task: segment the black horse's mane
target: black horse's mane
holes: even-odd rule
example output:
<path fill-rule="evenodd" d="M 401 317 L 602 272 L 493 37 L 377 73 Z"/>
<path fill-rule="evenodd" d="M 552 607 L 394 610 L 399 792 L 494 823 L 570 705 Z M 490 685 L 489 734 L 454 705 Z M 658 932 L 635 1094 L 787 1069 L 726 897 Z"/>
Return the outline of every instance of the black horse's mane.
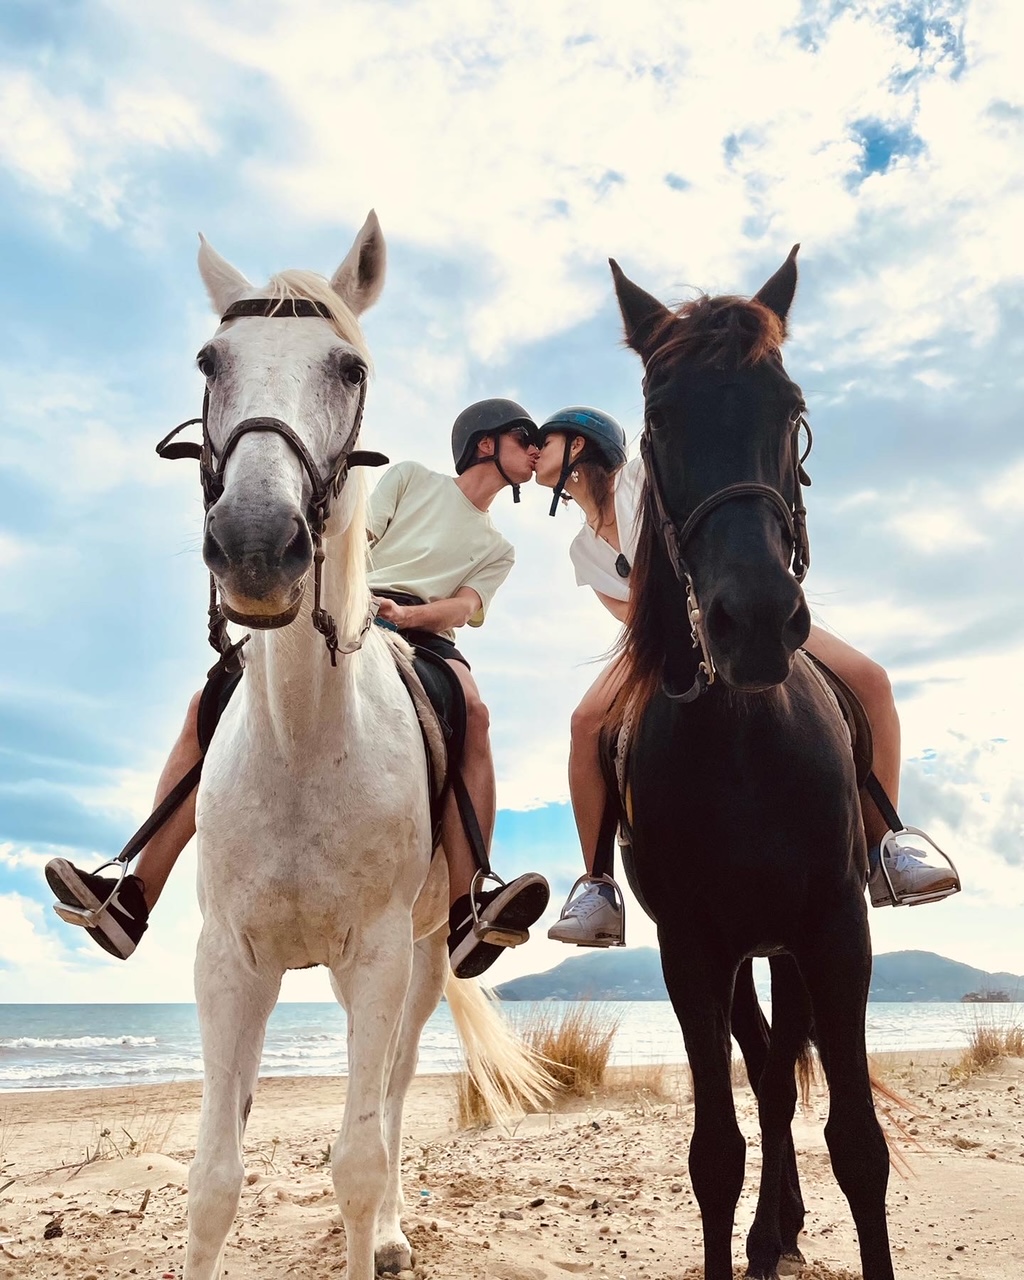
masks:
<path fill-rule="evenodd" d="M 778 360 L 786 332 L 785 322 L 760 301 L 729 295 L 702 295 L 667 314 L 651 335 L 646 365 L 648 376 L 655 367 L 661 373 L 667 365 L 682 361 L 703 367 L 712 366 L 735 367 L 756 365 L 766 360 Z M 630 597 L 626 625 L 613 651 L 624 659 L 620 689 L 606 715 L 606 727 L 617 729 L 629 708 L 639 716 L 660 686 L 666 649 L 666 616 L 658 597 L 658 579 L 655 569 L 660 540 L 646 479 L 637 513 L 638 538 L 630 582 Z"/>
<path fill-rule="evenodd" d="M 757 300 L 731 295 L 702 295 L 665 314 L 651 335 L 649 345 L 651 352 L 646 361 L 648 372 L 656 365 L 682 360 L 699 365 L 756 365 L 766 358 L 777 357 L 786 336 L 785 322 L 768 307 Z"/>

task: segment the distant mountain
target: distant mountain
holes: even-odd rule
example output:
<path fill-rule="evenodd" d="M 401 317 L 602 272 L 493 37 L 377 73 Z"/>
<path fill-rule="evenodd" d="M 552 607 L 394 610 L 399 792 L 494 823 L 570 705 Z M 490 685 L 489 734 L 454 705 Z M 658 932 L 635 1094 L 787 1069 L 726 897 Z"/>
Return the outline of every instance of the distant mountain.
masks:
<path fill-rule="evenodd" d="M 496 987 L 496 994 L 503 1000 L 526 1001 L 595 999 L 606 1000 L 662 1001 L 667 999 L 658 950 L 651 948 L 622 949 L 616 948 L 572 956 L 547 972 L 520 977 Z M 1012 998 L 1024 1001 L 1024 977 L 1007 973 L 989 973 L 927 951 L 901 951 L 874 956 L 870 999 L 895 1002 L 956 1002 L 971 991 L 1002 990 Z M 768 994 L 766 982 L 758 980 L 759 994 L 764 999 Z"/>

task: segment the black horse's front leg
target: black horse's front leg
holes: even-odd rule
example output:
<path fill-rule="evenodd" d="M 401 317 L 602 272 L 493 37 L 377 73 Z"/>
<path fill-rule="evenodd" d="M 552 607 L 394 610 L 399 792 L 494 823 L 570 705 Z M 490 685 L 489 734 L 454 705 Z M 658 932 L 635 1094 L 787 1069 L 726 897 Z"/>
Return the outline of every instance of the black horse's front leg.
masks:
<path fill-rule="evenodd" d="M 848 917 L 829 920 L 820 937 L 809 942 L 799 959 L 811 996 L 816 1038 L 830 1093 L 829 1117 L 824 1130 L 834 1173 L 848 1201 L 857 1229 L 864 1280 L 893 1280 L 885 1201 L 889 1172 L 889 1150 L 875 1114 L 865 1042 L 865 1015 L 871 964 L 864 900 L 857 894 Z M 837 990 L 845 993 L 845 999 L 836 999 Z"/>
<path fill-rule="evenodd" d="M 659 929 L 663 970 L 668 991 L 683 1035 L 693 1083 L 695 1117 L 689 1155 L 689 1172 L 703 1223 L 705 1280 L 732 1280 L 732 1234 L 736 1207 L 744 1180 L 745 1142 L 736 1120 L 731 1081 L 731 1058 L 730 1009 L 734 972 L 730 965 L 718 964 L 689 947 L 679 948 Z"/>

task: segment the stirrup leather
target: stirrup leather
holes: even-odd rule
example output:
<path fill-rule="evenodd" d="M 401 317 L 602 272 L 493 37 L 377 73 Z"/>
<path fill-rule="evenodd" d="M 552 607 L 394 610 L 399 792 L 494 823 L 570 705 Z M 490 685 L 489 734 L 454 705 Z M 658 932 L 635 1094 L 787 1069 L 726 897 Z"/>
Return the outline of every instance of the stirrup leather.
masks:
<path fill-rule="evenodd" d="M 469 894 L 473 923 L 473 933 L 481 941 L 492 945 L 504 947 L 514 947 L 526 942 L 529 938 L 529 931 L 525 929 L 517 929 L 500 926 L 481 918 L 477 896 L 486 881 L 491 880 L 501 887 L 506 887 L 506 883 L 494 871 L 478 869 L 471 884 Z"/>
<path fill-rule="evenodd" d="M 959 874 L 950 856 L 924 831 L 911 825 L 897 830 L 889 830 L 880 842 L 879 873 L 886 886 L 893 906 L 910 906 L 939 901 L 961 891 L 961 883 Z M 945 861 L 953 875 L 954 884 L 943 889 L 918 892 L 898 892 L 895 888 L 886 863 L 886 854 L 895 855 L 902 851 L 899 840 L 903 836 L 915 837 L 915 846 L 922 840 Z"/>
<path fill-rule="evenodd" d="M 118 858 L 109 860 L 100 866 L 95 874 L 111 866 L 120 866 L 120 873 L 114 887 L 104 901 L 95 909 L 71 906 L 60 902 L 53 904 L 54 912 L 67 923 L 87 928 L 97 928 L 107 908 L 116 896 L 126 876 L 129 862 Z"/>

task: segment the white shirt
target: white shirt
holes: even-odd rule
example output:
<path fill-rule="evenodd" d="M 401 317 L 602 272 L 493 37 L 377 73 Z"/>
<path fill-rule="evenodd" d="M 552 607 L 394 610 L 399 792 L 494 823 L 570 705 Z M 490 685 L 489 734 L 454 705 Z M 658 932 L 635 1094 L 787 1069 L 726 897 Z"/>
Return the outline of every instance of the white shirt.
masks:
<path fill-rule="evenodd" d="M 629 579 L 620 575 L 615 567 L 620 555 L 604 538 L 599 536 L 585 523 L 571 543 L 569 552 L 575 571 L 577 585 L 590 587 L 608 597 L 622 601 L 629 600 Z M 618 537 L 623 554 L 631 569 L 635 555 L 638 534 L 637 517 L 645 476 L 642 457 L 637 457 L 623 465 L 615 475 L 613 494 Z"/>
<path fill-rule="evenodd" d="M 411 460 L 397 463 L 386 472 L 369 499 L 367 525 L 371 538 L 371 567 L 368 577 L 371 592 L 377 588 L 408 592 L 429 603 L 453 597 L 461 587 L 473 588 L 483 605 L 469 620 L 469 626 L 480 626 L 493 595 L 509 573 L 514 562 L 514 548 L 494 526 L 488 513 L 473 505 L 451 477 L 436 473 Z"/>

